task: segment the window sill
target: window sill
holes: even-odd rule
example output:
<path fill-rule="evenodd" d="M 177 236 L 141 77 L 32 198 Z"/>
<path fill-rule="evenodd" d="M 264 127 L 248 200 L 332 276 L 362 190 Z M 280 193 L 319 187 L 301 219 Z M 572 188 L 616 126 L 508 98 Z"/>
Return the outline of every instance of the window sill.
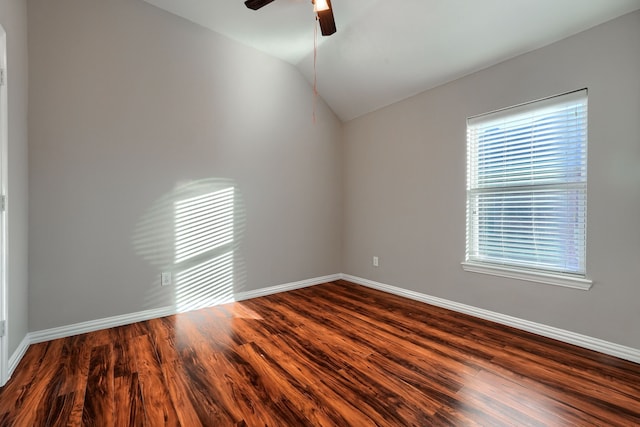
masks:
<path fill-rule="evenodd" d="M 566 287 L 583 290 L 588 290 L 593 286 L 593 281 L 587 278 L 575 277 L 560 274 L 546 273 L 511 267 L 490 265 L 471 262 L 462 262 L 462 268 L 466 271 L 497 276 L 546 284 Z"/>

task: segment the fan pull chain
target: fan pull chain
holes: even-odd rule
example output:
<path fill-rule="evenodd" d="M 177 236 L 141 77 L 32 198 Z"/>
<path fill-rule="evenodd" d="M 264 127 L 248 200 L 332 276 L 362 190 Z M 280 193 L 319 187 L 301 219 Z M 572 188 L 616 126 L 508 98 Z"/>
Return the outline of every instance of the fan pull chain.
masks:
<path fill-rule="evenodd" d="M 318 21 L 319 19 L 316 13 L 316 21 L 314 24 L 314 42 L 313 65 L 313 71 L 314 75 L 313 86 L 313 115 L 312 117 L 314 126 L 316 123 L 316 110 L 318 93 L 317 88 L 317 71 L 316 67 L 317 61 L 317 51 L 318 29 Z"/>

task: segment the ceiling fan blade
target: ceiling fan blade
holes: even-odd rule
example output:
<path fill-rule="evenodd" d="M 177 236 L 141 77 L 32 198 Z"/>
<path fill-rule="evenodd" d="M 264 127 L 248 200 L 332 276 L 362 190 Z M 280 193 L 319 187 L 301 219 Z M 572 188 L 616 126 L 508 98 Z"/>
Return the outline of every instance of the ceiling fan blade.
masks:
<path fill-rule="evenodd" d="M 265 6 L 274 1 L 275 0 L 246 0 L 245 3 L 248 9 L 257 10 Z"/>
<path fill-rule="evenodd" d="M 322 36 L 328 36 L 336 32 L 336 27 L 332 9 L 331 1 L 327 0 L 328 5 L 329 9 L 322 11 L 318 11 L 317 13 L 321 30 Z"/>

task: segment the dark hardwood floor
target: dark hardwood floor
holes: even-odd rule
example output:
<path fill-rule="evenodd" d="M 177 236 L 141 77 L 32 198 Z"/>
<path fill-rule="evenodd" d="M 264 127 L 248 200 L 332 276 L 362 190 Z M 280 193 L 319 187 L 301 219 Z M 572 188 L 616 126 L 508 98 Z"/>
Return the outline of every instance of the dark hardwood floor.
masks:
<path fill-rule="evenodd" d="M 640 365 L 625 361 L 464 315 L 344 282 L 337 282 L 52 341 L 31 346 L 8 384 L 0 392 L 0 425 L 5 426 L 288 426 L 438 426 L 442 425 L 519 426 L 640 426 Z"/>

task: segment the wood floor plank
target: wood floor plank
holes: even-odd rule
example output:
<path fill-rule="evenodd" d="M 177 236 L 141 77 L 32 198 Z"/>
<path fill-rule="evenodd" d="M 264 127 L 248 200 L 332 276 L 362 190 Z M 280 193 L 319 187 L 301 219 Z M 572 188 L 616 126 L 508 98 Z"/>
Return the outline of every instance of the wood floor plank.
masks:
<path fill-rule="evenodd" d="M 304 413 L 305 418 L 315 425 L 329 426 L 334 425 L 349 425 L 349 420 L 359 420 L 362 425 L 376 425 L 360 409 L 353 406 L 354 401 L 345 398 L 345 394 L 340 394 L 338 387 L 326 387 L 313 369 L 305 360 L 304 364 L 290 352 L 278 336 L 274 335 L 270 340 L 265 340 L 259 343 L 250 343 L 241 347 L 238 352 L 252 364 L 262 380 L 265 390 L 273 401 L 294 400 L 298 402 L 300 412 Z"/>
<path fill-rule="evenodd" d="M 114 400 L 114 426 L 124 426 L 141 427 L 145 425 L 145 419 L 144 402 L 142 396 L 142 391 L 140 387 L 139 378 L 137 373 L 133 373 L 126 375 L 121 375 L 114 378 L 114 385 L 115 389 Z"/>
<path fill-rule="evenodd" d="M 61 372 L 60 376 L 62 380 L 58 393 L 63 400 L 65 410 L 64 414 L 53 415 L 61 425 L 78 425 L 81 423 L 84 406 L 85 393 L 89 375 L 91 352 L 93 347 L 86 334 L 69 337 L 64 343 L 62 357 L 60 362 L 61 368 Z"/>
<path fill-rule="evenodd" d="M 74 410 L 76 400 L 75 391 L 67 394 L 59 395 L 55 398 L 47 416 L 45 424 L 47 426 L 66 426 L 71 414 Z"/>
<path fill-rule="evenodd" d="M 308 424 L 308 420 L 299 407 L 292 405 L 287 401 L 294 401 L 293 396 L 287 395 L 280 399 L 273 399 L 267 391 L 262 379 L 254 365 L 244 358 L 240 352 L 235 350 L 222 353 L 218 361 L 218 371 L 224 373 L 225 380 L 223 392 L 235 397 L 235 404 L 240 410 L 243 415 L 243 421 L 250 425 L 278 425 L 293 422 L 301 425 Z M 253 387 L 249 388 L 242 386 L 247 383 L 252 383 Z M 282 411 L 284 405 L 286 410 Z"/>
<path fill-rule="evenodd" d="M 45 425 L 49 415 L 49 410 L 53 401 L 57 398 L 59 389 L 62 381 L 60 374 L 62 367 L 56 362 L 61 359 L 64 340 L 58 339 L 46 343 L 46 349 L 42 357 L 42 361 L 33 380 L 33 384 L 29 388 L 26 395 L 15 416 L 16 424 L 22 426 L 34 426 Z"/>
<path fill-rule="evenodd" d="M 5 419 L 15 418 L 17 409 L 23 406 L 26 397 L 31 387 L 37 386 L 37 374 L 45 358 L 46 351 L 48 347 L 48 343 L 39 343 L 31 346 L 22 359 L 15 371 L 11 380 L 2 389 L 0 396 L 11 396 L 8 398 L 0 398 L 0 414 L 7 414 Z"/>
<path fill-rule="evenodd" d="M 64 340 L 63 344 L 60 367 L 60 376 L 62 381 L 59 391 L 59 395 L 67 395 L 77 392 L 84 391 L 86 387 L 86 381 L 88 374 L 92 345 L 87 342 L 87 335 L 83 334 L 70 337 Z"/>
<path fill-rule="evenodd" d="M 145 425 L 156 426 L 175 426 L 179 425 L 177 414 L 173 402 L 171 401 L 166 383 L 162 374 L 162 370 L 153 343 L 148 335 L 141 335 L 131 339 L 131 346 L 136 357 L 136 363 L 139 382 L 139 386 L 141 393 L 141 399 L 144 403 L 143 407 L 145 416 Z"/>
<path fill-rule="evenodd" d="M 372 333 L 381 334 L 381 339 L 400 339 L 415 343 L 427 343 L 443 344 L 448 349 L 447 353 L 451 358 L 451 350 L 457 351 L 461 360 L 474 360 L 482 362 L 489 360 L 494 356 L 496 347 L 485 341 L 481 341 L 468 339 L 468 334 L 461 338 L 460 334 L 465 329 L 458 327 L 451 329 L 440 324 L 429 327 L 422 322 L 406 322 L 406 317 L 390 314 L 380 307 L 369 307 L 366 311 L 360 306 L 354 305 L 347 301 L 339 304 L 336 299 L 332 298 L 325 301 L 321 301 L 316 305 L 326 310 L 330 310 L 333 314 L 332 319 L 336 318 L 348 323 L 356 322 L 361 328 L 365 328 Z M 388 338 L 382 338 L 383 334 Z"/>
<path fill-rule="evenodd" d="M 344 334 L 351 340 L 370 347 L 373 351 L 384 352 L 388 351 L 389 343 L 393 343 L 395 347 L 393 351 L 388 352 L 390 356 L 402 349 L 402 353 L 416 351 L 417 347 L 424 349 L 431 354 L 424 354 L 430 360 L 438 359 L 442 355 L 444 362 L 438 369 L 451 368 L 453 362 L 453 371 L 457 371 L 470 369 L 474 371 L 480 370 L 493 355 L 469 349 L 469 345 L 464 349 L 449 344 L 446 337 L 442 336 L 437 330 L 429 334 L 427 339 L 416 334 L 410 334 L 405 331 L 399 331 L 386 323 L 386 318 L 383 322 L 372 316 L 368 317 L 363 315 L 350 312 L 342 307 L 336 307 L 316 301 L 315 306 L 326 312 L 332 312 L 331 318 L 321 320 L 324 324 Z M 298 306 L 297 310 L 312 318 L 314 315 L 312 309 Z M 460 365 L 468 365 L 462 369 Z M 416 325 L 415 330 L 421 327 Z M 280 305 L 279 310 L 284 309 Z"/>
<path fill-rule="evenodd" d="M 396 425 L 403 420 L 395 408 L 390 405 L 384 400 L 394 394 L 379 384 L 377 388 L 356 377 L 348 377 L 341 374 L 350 368 L 349 362 L 340 360 L 339 363 L 335 363 L 329 354 L 313 345 L 310 341 L 297 339 L 292 336 L 283 334 L 281 338 L 284 347 L 293 352 L 299 364 L 303 363 L 314 373 L 314 377 L 318 379 L 316 383 L 321 390 L 334 390 L 347 401 L 358 402 L 358 409 L 379 425 Z M 325 372 L 335 372 L 339 375 L 328 376 Z M 403 393 L 414 392 L 407 386 Z"/>
<path fill-rule="evenodd" d="M 191 427 L 206 426 L 200 418 L 193 404 L 192 399 L 196 396 L 191 389 L 191 385 L 184 372 L 181 362 L 175 360 L 162 364 L 163 375 L 166 381 L 170 397 L 176 408 L 180 408 L 176 412 L 181 425 Z"/>
<path fill-rule="evenodd" d="M 200 345 L 200 350 L 189 351 L 185 348 L 181 353 L 181 367 L 184 373 L 185 381 L 189 383 L 190 400 L 201 422 L 206 425 L 233 425 L 243 420 L 243 415 L 234 402 L 234 397 L 220 392 L 224 387 L 225 377 L 217 370 L 220 354 Z"/>
<path fill-rule="evenodd" d="M 302 346 L 310 352 L 325 355 L 330 354 L 338 360 L 345 361 L 344 365 L 339 367 L 339 372 L 344 376 L 346 372 L 350 378 L 358 378 L 363 381 L 362 388 L 374 388 L 377 393 L 383 393 L 385 389 L 407 388 L 407 384 L 388 375 L 376 375 L 377 381 L 371 378 L 368 374 L 373 372 L 379 374 L 379 370 L 365 359 L 375 352 L 375 345 L 364 346 L 337 334 L 333 330 L 318 323 L 307 322 L 294 329 L 305 336 L 314 337 L 313 339 L 301 342 Z M 418 390 L 407 390 L 408 392 L 395 405 L 394 411 L 412 413 L 411 417 L 407 415 L 399 417 L 402 419 L 407 419 L 415 418 L 418 424 L 423 424 L 425 420 L 423 415 L 431 411 L 426 399 L 416 396 Z M 279 311 L 289 318 L 301 317 L 289 307 L 279 306 Z M 386 399 L 390 401 L 397 397 L 387 390 Z M 436 404 L 432 413 L 440 406 Z M 373 384 L 366 385 L 367 380 Z"/>
<path fill-rule="evenodd" d="M 376 426 L 640 426 L 640 365 L 470 316 L 341 281 L 316 286 L 108 329 L 30 346 L 12 379 L 0 391 L 0 425 L 13 427 L 98 425 L 103 426 Z"/>
<path fill-rule="evenodd" d="M 530 419 L 521 418 L 523 425 L 550 425 L 555 426 L 559 425 L 582 426 L 590 424 L 589 419 L 584 417 L 584 413 L 577 411 L 539 391 L 533 390 L 486 371 L 482 371 L 459 392 L 460 399 L 466 401 L 481 401 L 482 406 L 489 405 L 485 401 L 494 401 L 499 402 L 506 407 L 519 412 Z"/>
<path fill-rule="evenodd" d="M 594 393 L 606 394 L 608 400 L 619 400 L 623 406 L 630 399 L 635 401 L 640 392 L 640 384 L 627 381 L 623 375 L 618 375 L 615 384 L 609 384 L 608 375 L 603 368 L 600 372 L 594 368 L 563 363 L 560 370 L 557 362 L 562 357 L 560 353 L 552 352 L 537 353 L 522 347 L 507 346 L 502 353 L 496 355 L 496 359 L 501 358 L 508 360 L 522 360 L 532 365 L 550 372 L 559 371 L 558 375 L 555 376 L 558 382 L 565 385 L 578 385 L 579 389 L 587 387 L 597 390 Z M 577 384 L 574 380 L 576 376 L 580 376 L 580 380 Z"/>
<path fill-rule="evenodd" d="M 82 420 L 83 425 L 88 426 L 113 425 L 114 421 L 115 407 L 114 364 L 112 345 L 105 344 L 94 347 L 91 353 L 89 374 L 84 401 Z M 101 344 L 105 341 L 99 340 L 98 342 Z"/>
<path fill-rule="evenodd" d="M 568 386 L 558 382 L 556 376 L 567 377 L 558 373 L 563 371 L 549 372 L 531 365 L 507 363 L 507 366 L 501 366 L 498 361 L 489 371 L 495 374 L 551 397 L 588 415 L 596 425 L 620 426 L 630 426 L 640 425 L 640 396 L 628 402 L 628 406 L 618 406 L 609 401 L 606 396 L 599 392 L 595 395 L 591 395 L 592 388 L 588 388 L 586 383 L 584 389 Z"/>
<path fill-rule="evenodd" d="M 135 373 L 137 369 L 135 355 L 130 346 L 132 338 L 127 327 L 118 327 L 111 330 L 113 338 L 112 342 L 114 362 L 114 377 L 118 378 L 122 377 L 129 378 Z"/>
<path fill-rule="evenodd" d="M 451 382 L 459 379 L 460 383 L 454 388 L 459 388 L 466 377 L 477 373 L 478 369 L 456 361 L 452 359 L 452 352 L 450 348 L 443 348 L 442 352 L 410 342 L 404 337 L 389 333 L 386 322 L 382 328 L 369 322 L 361 323 L 361 319 L 345 318 L 345 323 L 356 327 L 359 333 L 350 335 L 343 325 L 327 320 L 315 323 L 309 322 L 300 327 L 307 330 L 300 330 L 304 335 L 313 337 L 317 340 L 323 341 L 338 335 L 342 338 L 336 339 L 331 353 L 341 356 L 337 360 L 350 360 L 357 354 L 367 356 L 378 353 L 383 353 L 387 359 L 392 360 L 399 351 L 402 355 L 400 363 L 409 356 L 408 360 L 425 362 L 423 369 L 423 376 L 425 368 L 432 372 L 431 379 L 437 382 L 438 378 L 447 378 L 447 387 L 452 388 Z M 294 317 L 296 312 L 312 318 L 313 314 L 300 308 L 295 309 L 280 304 L 278 311 Z M 335 334 L 333 330 L 339 330 L 340 334 Z M 386 347 L 393 347 L 392 352 Z"/>

